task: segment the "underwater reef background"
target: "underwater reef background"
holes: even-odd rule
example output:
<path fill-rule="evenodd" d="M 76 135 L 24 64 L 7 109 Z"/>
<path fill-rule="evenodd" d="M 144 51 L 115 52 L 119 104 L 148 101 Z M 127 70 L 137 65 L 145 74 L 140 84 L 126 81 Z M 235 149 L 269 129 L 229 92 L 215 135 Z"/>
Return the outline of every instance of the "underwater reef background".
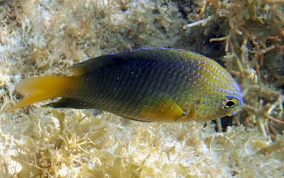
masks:
<path fill-rule="evenodd" d="M 284 22 L 284 2 L 280 0 L 254 0 L 250 1 L 236 0 L 227 1 L 211 0 L 51 0 L 0 0 L 0 120 L 1 124 L 0 133 L 0 177 L 76 177 L 80 178 L 99 177 L 222 177 L 283 177 L 284 168 L 283 107 L 284 73 Z M 178 48 L 197 52 L 215 60 L 225 67 L 242 87 L 245 104 L 243 110 L 235 116 L 224 118 L 215 122 L 149 123 L 130 121 L 108 113 L 94 117 L 93 110 L 56 109 L 41 106 L 44 102 L 10 112 L 4 112 L 23 97 L 14 92 L 15 84 L 27 77 L 49 75 L 64 75 L 67 68 L 75 63 L 108 53 L 153 46 Z"/>

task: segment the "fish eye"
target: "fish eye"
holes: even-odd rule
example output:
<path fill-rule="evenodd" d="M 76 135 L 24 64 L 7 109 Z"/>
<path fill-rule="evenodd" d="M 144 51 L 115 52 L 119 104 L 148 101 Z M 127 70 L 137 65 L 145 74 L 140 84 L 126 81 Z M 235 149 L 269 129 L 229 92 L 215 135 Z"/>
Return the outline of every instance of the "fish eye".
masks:
<path fill-rule="evenodd" d="M 220 105 L 221 109 L 226 110 L 233 108 L 239 103 L 239 100 L 236 98 L 228 98 L 226 99 L 221 102 L 221 107 Z"/>

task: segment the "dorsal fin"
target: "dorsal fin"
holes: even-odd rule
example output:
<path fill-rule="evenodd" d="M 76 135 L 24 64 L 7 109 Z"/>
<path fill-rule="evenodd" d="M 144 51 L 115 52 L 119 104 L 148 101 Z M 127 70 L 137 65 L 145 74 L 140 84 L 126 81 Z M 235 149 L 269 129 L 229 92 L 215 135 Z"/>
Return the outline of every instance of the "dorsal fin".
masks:
<path fill-rule="evenodd" d="M 126 62 L 127 61 L 132 59 L 134 57 L 131 57 L 125 53 L 119 53 L 117 54 L 110 54 L 90 59 L 74 65 L 69 68 L 69 69 L 75 77 L 76 76 L 80 76 L 97 70 L 102 68 L 102 67 L 116 64 L 121 63 L 121 64 Z"/>

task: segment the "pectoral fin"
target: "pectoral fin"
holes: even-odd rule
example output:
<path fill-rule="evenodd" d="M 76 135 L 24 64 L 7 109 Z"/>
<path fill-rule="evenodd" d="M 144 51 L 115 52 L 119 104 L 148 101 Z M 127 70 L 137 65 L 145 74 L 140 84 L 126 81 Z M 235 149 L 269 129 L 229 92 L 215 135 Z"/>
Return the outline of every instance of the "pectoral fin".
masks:
<path fill-rule="evenodd" d="M 150 121 L 157 121 L 172 122 L 177 120 L 186 114 L 186 112 L 171 98 L 167 96 L 160 96 L 162 97 L 158 97 L 150 98 L 145 100 L 145 104 L 142 108 L 140 112 L 140 115 Z"/>

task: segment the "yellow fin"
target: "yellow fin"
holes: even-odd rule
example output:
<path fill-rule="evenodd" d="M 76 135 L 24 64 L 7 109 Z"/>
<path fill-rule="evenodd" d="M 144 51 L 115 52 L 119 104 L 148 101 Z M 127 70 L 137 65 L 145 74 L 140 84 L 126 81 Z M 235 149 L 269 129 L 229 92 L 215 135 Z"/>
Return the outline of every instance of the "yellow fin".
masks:
<path fill-rule="evenodd" d="M 9 112 L 21 107 L 22 107 L 38 102 L 56 97 L 65 96 L 73 90 L 78 85 L 77 81 L 75 77 L 50 76 L 45 76 L 41 77 L 37 77 L 25 79 L 17 84 L 16 87 L 16 91 L 25 96 L 27 97 L 18 103 L 13 107 L 7 110 Z"/>
<path fill-rule="evenodd" d="M 155 100 L 156 99 L 149 99 L 146 101 L 146 105 L 142 108 L 140 112 L 141 116 L 146 118 L 150 121 L 159 121 L 172 122 L 177 120 L 182 117 L 185 113 L 177 103 L 169 97 L 161 97 L 159 100 L 159 98 Z"/>

